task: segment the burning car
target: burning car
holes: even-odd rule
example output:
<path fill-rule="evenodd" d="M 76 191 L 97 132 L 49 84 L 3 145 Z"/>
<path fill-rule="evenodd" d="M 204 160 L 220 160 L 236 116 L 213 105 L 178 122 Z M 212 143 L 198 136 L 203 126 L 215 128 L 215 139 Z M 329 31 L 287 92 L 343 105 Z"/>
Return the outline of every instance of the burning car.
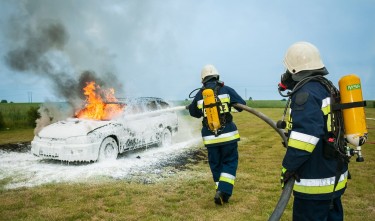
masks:
<path fill-rule="evenodd" d="M 149 146 L 156 145 L 161 146 L 170 144 L 174 135 L 178 130 L 178 117 L 174 110 L 169 108 L 172 106 L 161 98 L 139 98 L 137 99 L 128 99 L 121 102 L 116 101 L 104 104 L 110 109 L 114 106 L 121 108 L 121 115 L 109 119 L 95 119 L 84 117 L 71 118 L 51 124 L 45 127 L 36 135 L 31 143 L 31 153 L 43 159 L 52 159 L 71 162 L 76 161 L 100 161 L 106 159 L 116 159 L 119 153 Z M 81 111 L 78 115 L 82 115 Z"/>

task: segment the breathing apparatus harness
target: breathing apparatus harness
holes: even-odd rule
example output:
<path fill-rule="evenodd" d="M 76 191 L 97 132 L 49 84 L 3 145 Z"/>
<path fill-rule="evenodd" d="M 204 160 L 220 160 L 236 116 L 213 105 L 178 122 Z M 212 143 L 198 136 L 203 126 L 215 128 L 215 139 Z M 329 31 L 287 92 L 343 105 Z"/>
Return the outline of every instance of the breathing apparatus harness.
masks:
<path fill-rule="evenodd" d="M 203 102 L 203 106 L 202 110 L 204 115 L 202 122 L 203 126 L 206 126 L 209 130 L 215 134 L 215 136 L 219 136 L 225 127 L 227 123 L 231 122 L 233 118 L 230 112 L 230 107 L 223 104 L 218 96 L 218 91 L 219 93 L 220 88 L 224 86 L 224 82 L 217 80 L 216 79 L 215 84 L 216 84 L 214 88 L 208 88 L 204 85 L 200 88 L 195 89 L 189 94 L 189 98 L 193 98 L 197 95 L 191 96 L 192 93 L 198 90 L 202 90 Z M 227 111 L 224 110 L 227 109 Z"/>
<path fill-rule="evenodd" d="M 331 132 L 329 133 L 329 137 L 325 138 L 325 141 L 333 147 L 336 153 L 334 154 L 341 158 L 348 163 L 351 156 L 358 154 L 357 162 L 362 162 L 363 158 L 360 152 L 350 149 L 347 145 L 347 141 L 345 138 L 344 124 L 344 120 L 342 110 L 355 107 L 362 107 L 366 106 L 366 102 L 364 101 L 341 104 L 340 91 L 335 87 L 331 81 L 321 75 L 316 75 L 314 76 L 307 77 L 302 80 L 298 82 L 293 83 L 289 80 L 284 81 L 283 77 L 285 78 L 292 79 L 289 77 L 282 76 L 282 80 L 279 84 L 278 90 L 280 95 L 288 98 L 283 114 L 282 120 L 277 122 L 277 127 L 281 129 L 285 129 L 286 124 L 285 120 L 285 116 L 288 108 L 290 104 L 291 96 L 307 83 L 311 81 L 317 81 L 321 83 L 330 93 L 331 97 Z M 281 93 L 292 86 L 290 85 L 294 86 L 292 90 L 286 94 Z M 361 141 L 361 146 L 365 141 Z M 289 75 L 287 73 L 283 75 Z M 285 86 L 289 84 L 289 87 Z"/>
<path fill-rule="evenodd" d="M 344 159 L 344 161 L 349 162 L 349 158 L 346 154 L 346 142 L 344 137 L 343 124 L 343 120 L 341 110 L 333 108 L 340 100 L 340 96 L 339 92 L 335 86 L 333 85 L 331 81 L 320 75 L 316 75 L 318 76 L 313 76 L 307 77 L 300 81 L 295 83 L 292 90 L 285 95 L 280 92 L 288 88 L 284 86 L 288 84 L 292 85 L 294 84 L 291 82 L 284 84 L 280 82 L 278 90 L 280 95 L 284 97 L 288 97 L 288 100 L 284 110 L 282 120 L 277 122 L 277 126 L 282 129 L 285 129 L 286 124 L 285 119 L 286 112 L 289 107 L 292 95 L 294 94 L 307 83 L 311 81 L 318 81 L 330 92 L 331 96 L 331 129 L 330 136 L 324 140 L 327 141 L 331 144 L 334 149 L 336 154 Z M 291 77 L 288 78 L 291 79 Z"/>

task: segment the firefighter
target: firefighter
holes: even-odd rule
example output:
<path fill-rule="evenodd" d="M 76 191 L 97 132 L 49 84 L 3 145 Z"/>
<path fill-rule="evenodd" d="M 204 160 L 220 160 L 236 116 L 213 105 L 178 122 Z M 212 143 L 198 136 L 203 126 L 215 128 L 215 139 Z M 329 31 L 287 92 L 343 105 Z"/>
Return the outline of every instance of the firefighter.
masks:
<path fill-rule="evenodd" d="M 239 96 L 235 90 L 230 87 L 224 85 L 219 79 L 220 76 L 216 68 L 212 65 L 205 65 L 201 72 L 201 81 L 203 86 L 198 92 L 190 105 L 186 106 L 189 112 L 192 117 L 199 118 L 203 117 L 201 134 L 203 139 L 203 142 L 208 151 L 208 159 L 214 182 L 215 182 L 216 192 L 214 198 L 214 202 L 219 205 L 227 203 L 232 194 L 235 180 L 238 163 L 238 156 L 237 143 L 240 139 L 240 136 L 231 114 L 232 104 L 238 103 L 243 104 L 247 103 Z M 210 128 L 206 113 L 209 111 L 208 108 L 217 108 L 212 110 L 217 111 L 220 119 L 220 128 L 214 131 Z M 216 100 L 216 104 L 210 106 L 204 104 L 204 100 L 202 94 L 205 89 L 213 89 Z M 242 111 L 241 109 L 237 109 L 237 111 Z"/>
<path fill-rule="evenodd" d="M 289 120 L 287 124 L 288 143 L 286 153 L 282 162 L 281 181 L 282 186 L 293 176 L 296 181 L 293 188 L 294 199 L 293 206 L 293 220 L 299 221 L 308 220 L 343 220 L 343 209 L 341 201 L 341 197 L 345 190 L 348 177 L 348 163 L 332 148 L 332 144 L 331 109 L 330 111 L 331 96 L 330 91 L 318 80 L 314 80 L 314 76 L 324 76 L 328 74 L 327 70 L 321 59 L 319 51 L 313 44 L 306 42 L 297 42 L 289 47 L 285 55 L 284 62 L 287 71 L 282 75 L 281 86 L 292 91 L 290 103 L 290 109 Z"/>

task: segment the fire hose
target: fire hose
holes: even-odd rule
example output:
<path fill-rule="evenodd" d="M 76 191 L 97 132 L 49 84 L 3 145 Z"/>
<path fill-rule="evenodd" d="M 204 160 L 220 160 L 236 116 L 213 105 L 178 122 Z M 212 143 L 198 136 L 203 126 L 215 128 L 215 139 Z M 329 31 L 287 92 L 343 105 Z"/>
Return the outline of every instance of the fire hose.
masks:
<path fill-rule="evenodd" d="M 283 131 L 278 128 L 277 127 L 275 123 L 268 117 L 262 113 L 257 111 L 256 110 L 252 108 L 242 104 L 236 103 L 237 104 L 233 104 L 233 107 L 241 109 L 246 111 L 252 114 L 253 114 L 261 119 L 271 126 L 280 136 L 283 140 L 284 144 L 287 144 L 287 139 Z"/>
<path fill-rule="evenodd" d="M 269 218 L 268 221 L 279 221 L 287 205 L 291 195 L 293 189 L 294 183 L 295 182 L 294 178 L 290 178 L 284 186 L 284 187 L 278 202 L 273 212 Z"/>
<path fill-rule="evenodd" d="M 293 188 L 295 180 L 292 178 L 287 181 L 287 182 L 284 186 L 284 187 L 278 202 L 273 212 L 269 218 L 269 221 L 279 221 L 287 205 L 291 195 Z M 272 120 L 262 113 L 257 111 L 252 108 L 242 104 L 237 103 L 233 105 L 233 107 L 241 109 L 253 114 L 261 119 L 271 126 L 280 136 L 283 140 L 283 144 L 287 144 L 287 139 L 283 131 L 278 128 L 277 128 L 276 124 Z"/>

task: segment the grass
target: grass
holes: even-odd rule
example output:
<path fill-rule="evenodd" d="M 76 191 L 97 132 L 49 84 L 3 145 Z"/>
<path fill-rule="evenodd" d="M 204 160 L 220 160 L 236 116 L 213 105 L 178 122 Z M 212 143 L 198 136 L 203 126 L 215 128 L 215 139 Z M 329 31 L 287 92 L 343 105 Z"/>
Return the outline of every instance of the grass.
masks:
<path fill-rule="evenodd" d="M 30 128 L 19 128 L 21 129 L 16 129 L 4 130 L 0 131 L 0 145 L 4 144 L 15 143 L 24 142 L 28 142 L 32 140 L 34 136 L 34 130 Z"/>
<path fill-rule="evenodd" d="M 246 102 L 248 106 L 249 106 L 253 108 L 284 108 L 287 102 L 284 98 L 283 100 L 271 100 L 273 101 L 267 100 L 250 100 Z"/>
<path fill-rule="evenodd" d="M 10 180 L 0 179 L 0 220 L 221 220 L 267 220 L 277 202 L 281 192 L 279 181 L 281 160 L 286 150 L 281 145 L 281 139 L 269 126 L 254 116 L 244 112 L 234 114 L 234 119 L 239 129 L 242 138 L 239 144 L 239 165 L 234 193 L 229 204 L 222 206 L 216 206 L 213 202 L 214 186 L 206 159 L 196 164 L 188 164 L 189 169 L 181 171 L 151 184 L 142 184 L 134 181 L 116 180 L 80 184 L 58 183 L 29 188 L 24 188 L 9 190 L 2 188 Z M 374 220 L 375 214 L 375 149 L 373 144 L 365 144 L 362 149 L 366 162 L 358 163 L 352 158 L 350 165 L 352 180 L 348 180 L 348 188 L 343 197 L 345 220 Z M 276 121 L 281 117 L 283 108 L 263 108 L 258 110 L 270 117 Z M 291 220 L 291 199 L 281 220 Z M 370 118 L 375 118 L 375 109 L 366 109 L 366 115 Z M 368 128 L 375 128 L 375 120 L 367 120 Z M 206 155 L 206 150 L 203 146 L 193 147 Z M 369 130 L 370 141 L 375 141 L 372 137 L 373 129 Z M 165 168 L 165 170 L 175 170 L 175 168 Z"/>

